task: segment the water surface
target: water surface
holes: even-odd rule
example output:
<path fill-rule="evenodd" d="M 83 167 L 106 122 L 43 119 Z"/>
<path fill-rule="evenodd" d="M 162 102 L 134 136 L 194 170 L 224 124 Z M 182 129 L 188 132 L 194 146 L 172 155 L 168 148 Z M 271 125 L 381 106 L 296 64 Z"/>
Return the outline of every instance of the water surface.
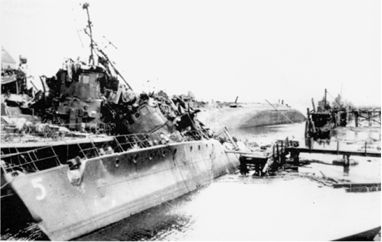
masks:
<path fill-rule="evenodd" d="M 123 220 L 79 239 L 84 240 L 324 240 L 337 239 L 355 233 L 370 229 L 380 225 L 380 192 L 360 193 L 348 193 L 343 189 L 335 189 L 325 185 L 312 178 L 322 178 L 323 174 L 341 181 L 364 182 L 380 182 L 380 159 L 360 157 L 352 157 L 352 161 L 359 164 L 350 167 L 346 172 L 342 166 L 327 165 L 334 160 L 342 158 L 337 156 L 301 154 L 301 159 L 313 162 L 300 169 L 299 173 L 281 172 L 273 177 L 260 178 L 249 176 L 242 176 L 238 173 L 226 175 L 217 179 L 210 185 L 174 200 Z M 261 144 L 266 144 L 278 139 L 286 138 L 299 140 L 303 146 L 304 140 L 304 123 L 296 124 L 231 130 L 231 134 L 243 140 L 255 141 Z M 379 136 L 379 129 L 364 128 L 355 130 L 341 130 L 330 142 L 336 144 L 336 140 L 358 143 L 362 139 L 371 139 Z M 380 147 L 380 140 L 375 145 Z"/>
<path fill-rule="evenodd" d="M 279 172 L 276 176 L 261 178 L 249 176 L 241 176 L 238 172 L 218 178 L 210 185 L 171 201 L 137 214 L 82 237 L 77 240 L 331 240 L 373 228 L 380 225 L 380 192 L 360 193 L 348 193 L 343 189 L 335 189 L 319 182 L 323 176 L 335 178 L 339 181 L 366 182 L 380 182 L 380 158 L 351 157 L 353 163 L 358 163 L 346 170 L 341 166 L 330 165 L 332 161 L 342 157 L 336 156 L 301 154 L 301 160 L 310 161 L 309 165 L 299 168 L 299 172 Z M 243 140 L 253 141 L 262 144 L 267 144 L 277 139 L 289 138 L 299 140 L 302 146 L 304 142 L 304 123 L 232 130 L 231 134 Z M 373 128 L 354 128 L 352 129 L 339 129 L 330 142 L 320 145 L 328 148 L 337 146 L 336 141 L 340 140 L 342 144 L 357 150 L 366 140 L 372 148 L 380 150 L 380 130 Z M 17 231 L 11 230 L 2 233 L 2 239 L 22 239 L 33 240 L 46 239 L 45 235 L 32 223 Z"/>

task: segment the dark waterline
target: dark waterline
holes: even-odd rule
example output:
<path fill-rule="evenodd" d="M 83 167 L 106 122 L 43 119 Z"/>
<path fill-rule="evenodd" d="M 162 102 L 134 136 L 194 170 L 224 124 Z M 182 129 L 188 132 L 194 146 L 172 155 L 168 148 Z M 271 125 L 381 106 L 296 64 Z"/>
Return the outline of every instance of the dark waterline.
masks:
<path fill-rule="evenodd" d="M 343 190 L 326 187 L 310 178 L 315 176 L 321 172 L 328 176 L 355 181 L 380 181 L 380 159 L 354 158 L 359 164 L 350 168 L 350 172 L 345 174 L 342 167 L 334 167 L 325 164 L 339 157 L 331 156 L 307 156 L 302 159 L 321 161 L 300 169 L 304 176 L 296 173 L 281 173 L 274 177 L 263 178 L 245 177 L 241 176 L 237 173 L 224 176 L 215 180 L 212 184 L 186 195 L 135 215 L 79 238 L 76 240 L 258 240 L 323 240 L 340 238 L 344 233 L 353 232 L 359 232 L 345 227 L 354 226 L 361 230 L 374 224 L 374 221 L 380 221 L 380 191 L 366 194 L 349 194 Z M 232 130 L 232 134 L 242 139 L 266 144 L 278 139 L 293 138 L 303 142 L 304 123 L 296 124 Z M 2 233 L 2 239 L 46 240 L 46 236 L 41 232 L 35 224 L 27 224 L 23 229 Z M 355 131 L 339 131 L 338 137 L 344 140 L 349 139 L 374 138 L 379 135 L 379 130 L 359 129 Z M 351 220 L 355 225 L 345 223 Z M 357 220 L 366 221 L 362 223 L 356 222 Z M 336 204 L 345 204 L 340 206 Z"/>
<path fill-rule="evenodd" d="M 371 214 L 379 220 L 379 192 L 363 195 L 346 194 L 343 190 L 334 190 L 306 177 L 295 174 L 282 173 L 275 177 L 264 178 L 242 177 L 237 173 L 224 176 L 216 180 L 210 185 L 174 200 L 126 219 L 81 238 L 78 240 L 224 240 L 237 239 L 241 240 L 288 239 L 311 239 L 315 240 L 340 238 L 343 233 L 352 232 L 351 229 L 344 229 L 339 226 L 337 232 L 331 232 L 335 227 L 327 228 L 321 224 L 330 224 L 330 221 L 344 222 L 348 219 L 354 219 L 346 206 L 339 210 L 336 206 L 326 207 L 322 205 L 341 203 L 347 203 L 351 198 L 354 203 L 353 207 L 365 211 L 365 206 L 371 209 L 376 209 Z M 265 221 L 275 215 L 262 212 L 277 205 L 277 200 L 282 200 L 291 195 L 300 200 L 308 200 L 294 205 L 293 199 L 285 204 L 285 209 L 296 210 L 297 214 L 300 206 L 308 206 L 302 213 L 300 217 L 313 224 L 318 221 L 316 230 L 311 232 L 311 225 L 301 229 L 309 233 L 300 232 L 296 227 L 286 229 L 283 234 L 272 236 L 272 231 L 284 231 L 276 226 L 282 222 Z M 260 140 L 264 143 L 269 143 L 276 139 L 292 138 L 304 142 L 304 123 L 289 125 L 280 125 L 267 127 L 251 128 L 231 131 L 232 135 L 251 141 L 256 141 Z M 359 165 L 351 169 L 350 173 L 344 174 L 342 167 L 335 167 L 317 163 L 301 170 L 307 174 L 315 174 L 323 171 L 340 179 L 358 180 L 367 174 L 369 180 L 380 181 L 380 162 L 377 158 L 368 161 L 364 158 L 354 158 L 359 161 Z M 252 217 L 266 222 L 257 225 L 271 234 L 267 237 L 267 232 L 260 233 L 246 231 L 257 226 Z M 304 217 L 303 213 L 309 213 L 318 216 L 322 213 L 330 216 L 337 213 L 335 217 L 318 220 L 310 216 Z M 279 208 L 279 214 L 285 218 L 294 214 Z M 370 214 L 354 213 L 353 215 L 362 218 Z M 319 157 L 325 161 L 330 161 L 337 157 Z M 287 224 L 289 219 L 274 218 Z M 296 222 L 294 226 L 304 226 L 304 222 Z M 345 134 L 339 134 L 337 138 L 344 138 Z M 263 199 L 254 199 L 253 196 L 261 196 Z M 315 204 L 320 205 L 320 209 L 316 209 Z M 247 225 L 253 223 L 253 227 Z M 280 207 L 284 206 L 280 202 Z"/>

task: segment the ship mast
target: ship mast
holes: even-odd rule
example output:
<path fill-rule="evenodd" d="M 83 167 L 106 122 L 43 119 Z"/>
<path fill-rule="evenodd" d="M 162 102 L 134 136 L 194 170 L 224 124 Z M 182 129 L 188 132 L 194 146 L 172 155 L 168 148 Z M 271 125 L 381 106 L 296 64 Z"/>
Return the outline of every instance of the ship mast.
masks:
<path fill-rule="evenodd" d="M 92 32 L 92 23 L 90 19 L 89 9 L 89 5 L 88 3 L 84 3 L 82 6 L 82 8 L 86 10 L 87 14 L 88 22 L 87 27 L 89 30 L 89 34 L 88 34 L 90 38 L 90 52 L 89 61 L 89 65 L 93 66 L 95 64 L 94 53 L 94 42 Z"/>
<path fill-rule="evenodd" d="M 92 23 L 90 19 L 89 8 L 89 4 L 85 2 L 82 6 L 82 8 L 86 10 L 87 14 L 88 22 L 87 28 L 89 29 L 89 33 L 86 28 L 84 29 L 85 33 L 89 36 L 90 40 L 90 51 L 91 49 L 89 60 L 89 65 L 94 66 L 95 64 L 95 60 L 94 55 L 95 51 L 96 51 L 103 56 L 103 57 L 107 62 L 113 69 L 116 74 L 123 80 L 128 89 L 133 90 L 132 88 L 125 79 L 122 75 L 113 64 L 112 62 L 103 50 L 100 49 L 95 41 L 94 41 L 92 33 Z"/>

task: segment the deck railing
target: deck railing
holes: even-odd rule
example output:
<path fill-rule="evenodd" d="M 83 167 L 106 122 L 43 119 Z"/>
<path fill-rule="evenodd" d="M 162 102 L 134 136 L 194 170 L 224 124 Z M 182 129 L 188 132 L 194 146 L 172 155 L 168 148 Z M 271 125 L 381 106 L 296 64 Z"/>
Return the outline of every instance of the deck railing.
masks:
<path fill-rule="evenodd" d="M 108 124 L 99 123 L 89 126 L 88 124 L 87 128 L 84 127 L 84 123 L 69 123 L 60 125 L 48 124 L 35 125 L 29 126 L 25 125 L 21 128 L 17 128 L 16 125 L 6 125 L 3 132 L 1 132 L 0 136 L 1 142 L 28 142 L 31 140 L 41 139 L 54 141 L 59 140 L 64 140 L 70 137 L 84 137 L 88 134 L 111 134 L 111 129 Z M 69 129 L 71 127 L 83 127 L 78 129 L 74 130 Z"/>
<path fill-rule="evenodd" d="M 56 150 L 59 147 L 51 146 L 47 146 L 40 148 L 21 152 L 16 148 L 10 149 L 8 154 L 1 153 L 0 160 L 1 160 L 0 164 L 4 171 L 8 173 L 18 172 L 27 173 L 35 172 L 64 164 L 68 164 L 69 160 L 74 159 L 89 159 L 102 156 L 106 154 L 125 152 L 130 150 L 137 149 L 146 148 L 154 146 L 167 144 L 173 142 L 167 136 L 159 134 L 154 135 L 143 133 L 137 133 L 135 134 L 119 135 L 114 137 L 113 140 L 98 142 L 94 142 L 90 136 L 86 138 L 90 141 L 88 142 L 74 143 L 67 143 L 66 145 L 76 146 L 77 152 L 69 155 L 66 160 L 58 156 Z M 203 138 L 207 138 L 207 134 L 197 131 L 189 131 L 183 134 L 180 134 L 182 141 L 199 140 Z"/>
<path fill-rule="evenodd" d="M 49 146 L 27 151 L 10 154 L 2 154 L 0 164 L 2 169 L 7 173 L 31 173 L 61 165 L 62 164 L 53 147 Z"/>

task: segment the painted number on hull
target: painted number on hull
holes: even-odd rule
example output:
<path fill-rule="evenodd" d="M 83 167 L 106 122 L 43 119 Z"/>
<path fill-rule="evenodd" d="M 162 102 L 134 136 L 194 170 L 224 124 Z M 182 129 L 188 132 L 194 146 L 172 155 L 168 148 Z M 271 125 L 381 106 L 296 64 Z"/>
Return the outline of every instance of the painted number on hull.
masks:
<path fill-rule="evenodd" d="M 38 195 L 36 196 L 36 200 L 43 200 L 46 196 L 46 191 L 45 187 L 40 183 L 42 183 L 42 179 L 41 177 L 39 178 L 33 179 L 31 182 L 33 187 L 36 189 L 38 189 L 40 191 Z"/>

